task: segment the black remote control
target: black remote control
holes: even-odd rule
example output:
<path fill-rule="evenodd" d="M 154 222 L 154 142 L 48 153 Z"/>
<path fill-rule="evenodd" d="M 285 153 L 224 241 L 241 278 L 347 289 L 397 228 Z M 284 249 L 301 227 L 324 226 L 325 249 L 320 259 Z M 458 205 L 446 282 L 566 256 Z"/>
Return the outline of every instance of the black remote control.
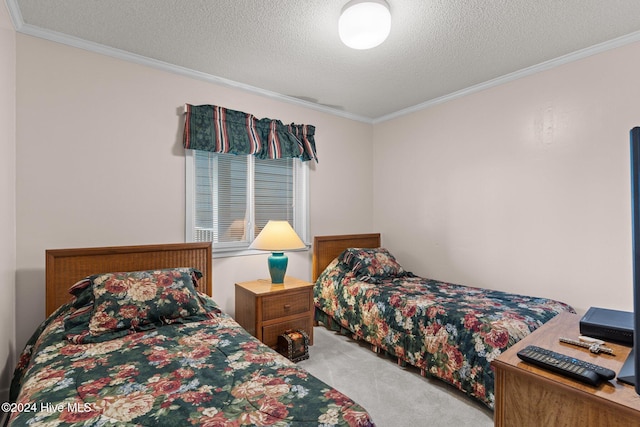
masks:
<path fill-rule="evenodd" d="M 609 380 L 615 377 L 615 372 L 607 368 L 589 363 L 572 357 L 549 350 L 534 346 L 528 346 L 517 353 L 518 357 L 524 361 L 528 362 L 586 383 L 596 386 L 600 384 L 603 380 Z"/>

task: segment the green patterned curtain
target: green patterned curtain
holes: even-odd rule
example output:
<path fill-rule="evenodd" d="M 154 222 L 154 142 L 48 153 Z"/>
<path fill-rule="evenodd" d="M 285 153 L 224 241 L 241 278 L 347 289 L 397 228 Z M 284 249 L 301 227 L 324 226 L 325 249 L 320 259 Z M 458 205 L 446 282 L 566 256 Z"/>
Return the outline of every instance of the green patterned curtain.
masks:
<path fill-rule="evenodd" d="M 183 141 L 184 148 L 221 153 L 252 155 L 262 159 L 299 158 L 304 162 L 313 159 L 317 162 L 314 134 L 315 126 L 296 124 L 285 125 L 280 121 L 266 118 L 258 119 L 250 114 L 213 105 L 202 105 L 194 106 L 186 103 L 185 122 Z"/>

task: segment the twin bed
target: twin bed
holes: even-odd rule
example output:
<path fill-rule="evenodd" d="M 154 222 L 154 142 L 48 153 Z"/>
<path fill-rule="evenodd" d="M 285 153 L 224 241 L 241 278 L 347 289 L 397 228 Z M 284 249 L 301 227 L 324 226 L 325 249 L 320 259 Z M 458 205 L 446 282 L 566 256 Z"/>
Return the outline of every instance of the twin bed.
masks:
<path fill-rule="evenodd" d="M 494 406 L 494 376 L 490 362 L 512 345 L 561 312 L 573 310 L 570 306 L 550 299 L 520 295 L 447 283 L 415 276 L 403 268 L 389 251 L 380 247 L 380 234 L 350 235 L 316 237 L 314 241 L 313 274 L 316 321 L 331 329 L 370 343 L 374 351 L 387 353 L 397 358 L 399 365 L 410 365 L 419 369 L 422 375 L 441 379 L 491 408 Z"/>
<path fill-rule="evenodd" d="M 248 334 L 231 317 L 223 313 L 211 297 L 211 244 L 190 243 L 184 244 L 50 250 L 46 252 L 46 312 L 48 316 L 29 341 L 20 358 L 11 387 L 10 426 L 165 425 L 242 426 L 246 425 L 311 426 L 368 426 L 374 424 L 366 410 L 346 396 L 311 375 Z M 398 358 L 398 364 L 416 366 L 423 375 L 440 378 L 488 406 L 493 407 L 493 374 L 490 360 L 562 311 L 572 311 L 571 306 L 555 301 L 445 283 L 418 277 L 403 269 L 390 252 L 380 246 L 379 233 L 315 237 L 312 271 L 317 321 L 327 327 L 369 342 L 376 351 L 384 351 Z"/>
<path fill-rule="evenodd" d="M 58 250 L 46 251 L 47 319 L 32 336 L 20 358 L 11 387 L 10 426 L 110 426 L 114 425 L 211 426 L 275 425 L 280 426 L 368 426 L 373 424 L 366 411 L 346 396 L 312 376 L 244 331 L 231 317 L 223 313 L 211 298 L 211 245 L 196 243 L 164 245 Z"/>

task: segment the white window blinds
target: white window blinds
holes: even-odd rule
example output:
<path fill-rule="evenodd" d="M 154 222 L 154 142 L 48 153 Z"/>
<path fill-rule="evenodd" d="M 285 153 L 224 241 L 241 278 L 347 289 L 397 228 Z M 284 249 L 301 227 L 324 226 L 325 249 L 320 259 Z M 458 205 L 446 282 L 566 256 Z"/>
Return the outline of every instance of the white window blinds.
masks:
<path fill-rule="evenodd" d="M 285 220 L 289 222 L 304 241 L 308 243 L 308 195 L 308 167 L 297 158 L 273 159 L 260 159 L 250 155 L 241 155 L 221 154 L 197 150 L 187 150 L 187 241 L 212 241 L 214 252 L 245 250 L 269 220 Z"/>

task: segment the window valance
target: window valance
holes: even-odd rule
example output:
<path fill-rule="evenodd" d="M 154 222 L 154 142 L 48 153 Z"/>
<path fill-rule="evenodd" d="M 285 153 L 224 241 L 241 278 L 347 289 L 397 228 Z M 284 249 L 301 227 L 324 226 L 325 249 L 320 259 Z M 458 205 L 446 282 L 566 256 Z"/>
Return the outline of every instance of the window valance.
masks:
<path fill-rule="evenodd" d="M 314 159 L 317 163 L 317 159 L 314 135 L 315 127 L 311 125 L 295 124 L 285 125 L 280 121 L 267 118 L 258 119 L 251 114 L 212 105 L 202 105 L 194 106 L 186 103 L 183 143 L 185 148 L 220 153 L 227 153 L 239 155 L 253 155 L 262 159 L 299 158 L 303 161 Z"/>

